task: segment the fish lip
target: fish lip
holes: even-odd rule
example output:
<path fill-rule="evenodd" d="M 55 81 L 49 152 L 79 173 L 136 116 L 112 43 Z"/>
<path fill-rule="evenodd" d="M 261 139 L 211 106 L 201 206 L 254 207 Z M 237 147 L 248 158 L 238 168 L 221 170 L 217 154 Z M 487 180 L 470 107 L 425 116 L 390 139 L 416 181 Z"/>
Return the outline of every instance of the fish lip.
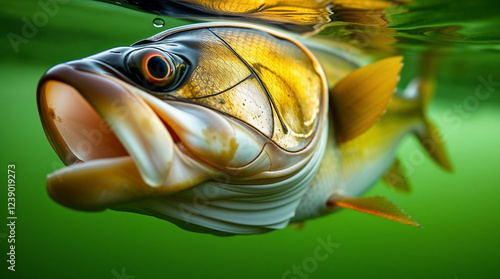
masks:
<path fill-rule="evenodd" d="M 173 156 L 173 139 L 166 125 L 142 99 L 126 87 L 129 82 L 124 81 L 122 76 L 115 72 L 110 72 L 111 68 L 98 61 L 88 58 L 55 66 L 47 71 L 40 80 L 37 89 L 37 102 L 39 113 L 43 128 L 50 143 L 62 161 L 67 165 L 71 165 L 99 159 L 107 159 L 111 157 L 132 156 L 141 173 L 143 179 L 149 186 L 156 187 L 161 186 L 165 181 Z M 56 123 L 57 116 L 48 101 L 49 95 L 47 86 L 53 82 L 63 84 L 74 89 L 88 105 L 81 113 L 90 113 L 89 108 L 93 110 L 103 123 L 103 127 L 112 128 L 110 135 L 103 135 L 105 141 L 119 144 L 115 151 L 110 152 L 111 156 L 82 156 L 76 152 L 74 147 L 65 140 L 63 133 Z M 104 111 L 109 110 L 109 106 L 100 110 L 96 108 L 100 104 L 111 100 L 115 94 L 118 98 L 124 96 L 143 103 L 140 107 L 139 112 L 135 111 L 129 115 L 141 114 L 150 111 L 144 119 L 131 119 L 137 121 L 145 121 L 141 124 L 150 124 L 157 128 L 149 133 L 156 137 L 156 143 L 145 146 L 148 141 L 146 136 L 135 135 L 145 141 L 138 146 L 145 148 L 151 147 L 152 153 L 142 157 L 139 151 L 133 151 L 129 140 L 119 136 L 114 126 L 127 120 L 120 120 L 109 124 L 112 112 L 105 113 Z M 149 159 L 155 159 L 150 166 L 146 166 Z M 117 141 L 108 137 L 118 137 Z M 102 151 L 97 146 L 97 152 Z M 97 90 L 99 94 L 92 92 Z M 137 132 L 137 126 L 134 131 Z M 102 96 L 98 96 L 103 92 Z"/>

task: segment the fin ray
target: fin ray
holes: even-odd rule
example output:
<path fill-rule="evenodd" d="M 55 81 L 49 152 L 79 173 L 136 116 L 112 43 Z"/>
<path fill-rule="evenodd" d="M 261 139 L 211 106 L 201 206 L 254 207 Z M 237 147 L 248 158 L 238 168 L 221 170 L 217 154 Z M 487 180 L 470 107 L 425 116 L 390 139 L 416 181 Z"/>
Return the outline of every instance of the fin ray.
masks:
<path fill-rule="evenodd" d="M 417 138 L 426 151 L 437 164 L 449 172 L 453 171 L 452 165 L 449 159 L 439 132 L 435 125 L 427 119 L 424 119 L 424 130 L 420 133 L 416 133 Z"/>
<path fill-rule="evenodd" d="M 329 200 L 329 206 L 338 206 L 370 214 L 376 216 L 381 217 L 404 224 L 413 226 L 418 227 L 422 226 L 415 221 L 399 207 L 384 197 L 377 196 L 373 197 L 361 197 L 351 198 L 335 196 Z"/>
<path fill-rule="evenodd" d="M 335 126 L 338 144 L 346 142 L 360 135 L 369 129 L 384 113 L 388 104 L 394 93 L 402 66 L 402 56 L 397 56 L 380 60 L 354 71 L 337 83 L 330 91 L 330 107 L 331 105 Z"/>

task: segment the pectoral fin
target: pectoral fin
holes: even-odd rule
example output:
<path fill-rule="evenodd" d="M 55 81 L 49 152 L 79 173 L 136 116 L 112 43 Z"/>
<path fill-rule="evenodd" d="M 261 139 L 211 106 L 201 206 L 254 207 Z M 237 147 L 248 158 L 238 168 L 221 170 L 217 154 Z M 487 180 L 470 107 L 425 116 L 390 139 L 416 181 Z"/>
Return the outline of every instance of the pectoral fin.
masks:
<path fill-rule="evenodd" d="M 387 106 L 395 91 L 402 65 L 402 56 L 397 56 L 384 59 L 365 66 L 354 71 L 344 78 L 330 90 L 330 106 L 332 110 L 334 120 L 336 134 L 338 143 L 344 143 L 360 135 L 369 129 L 383 114 Z"/>
<path fill-rule="evenodd" d="M 405 193 L 409 193 L 411 192 L 411 188 L 407 179 L 403 171 L 402 170 L 399 159 L 396 158 L 393 163 L 393 164 L 387 171 L 383 176 L 383 180 L 385 181 L 388 186 L 397 190 Z"/>
<path fill-rule="evenodd" d="M 331 208 L 338 206 L 362 212 L 381 217 L 404 224 L 418 227 L 422 227 L 416 222 L 407 214 L 395 204 L 383 197 L 378 196 L 374 197 L 361 197 L 351 198 L 334 195 L 329 199 L 328 204 Z"/>

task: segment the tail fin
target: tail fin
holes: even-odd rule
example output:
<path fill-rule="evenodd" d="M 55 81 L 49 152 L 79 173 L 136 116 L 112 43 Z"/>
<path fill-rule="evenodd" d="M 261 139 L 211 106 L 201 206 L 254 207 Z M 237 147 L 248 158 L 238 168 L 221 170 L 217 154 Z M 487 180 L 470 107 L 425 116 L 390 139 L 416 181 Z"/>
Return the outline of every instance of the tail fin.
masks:
<path fill-rule="evenodd" d="M 415 133 L 418 139 L 427 152 L 436 163 L 444 169 L 451 172 L 453 169 L 445 149 L 441 134 L 439 132 L 434 124 L 427 118 L 427 110 L 434 93 L 435 87 L 435 72 L 437 68 L 437 61 L 439 56 L 433 53 L 429 53 L 422 58 L 420 67 L 421 75 L 414 83 L 413 89 L 416 90 L 421 115 L 424 122 L 424 129 L 416 132 Z"/>

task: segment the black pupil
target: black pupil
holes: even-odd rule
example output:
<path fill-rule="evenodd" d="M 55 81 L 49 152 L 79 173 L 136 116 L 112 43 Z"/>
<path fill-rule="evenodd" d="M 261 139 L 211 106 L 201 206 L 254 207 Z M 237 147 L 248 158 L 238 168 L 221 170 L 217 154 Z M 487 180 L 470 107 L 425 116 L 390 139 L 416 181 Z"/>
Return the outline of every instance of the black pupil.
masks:
<path fill-rule="evenodd" d="M 154 77 L 158 79 L 162 79 L 168 75 L 169 67 L 166 61 L 156 55 L 148 60 L 147 65 L 149 73 Z"/>

